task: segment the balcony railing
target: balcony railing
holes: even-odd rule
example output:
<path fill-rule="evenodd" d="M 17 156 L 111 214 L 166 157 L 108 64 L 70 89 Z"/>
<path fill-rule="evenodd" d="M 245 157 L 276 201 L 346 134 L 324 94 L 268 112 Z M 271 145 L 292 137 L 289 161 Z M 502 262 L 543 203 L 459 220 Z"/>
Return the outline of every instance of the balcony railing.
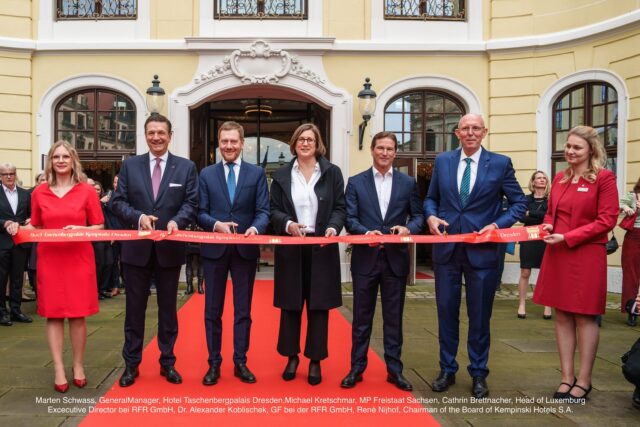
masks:
<path fill-rule="evenodd" d="M 384 0 L 384 13 L 385 19 L 395 20 L 439 20 L 466 21 L 465 0 Z"/>
<path fill-rule="evenodd" d="M 216 0 L 214 3 L 214 19 L 290 19 L 307 20 L 308 0 Z"/>
<path fill-rule="evenodd" d="M 57 0 L 57 20 L 133 20 L 137 18 L 137 0 Z"/>

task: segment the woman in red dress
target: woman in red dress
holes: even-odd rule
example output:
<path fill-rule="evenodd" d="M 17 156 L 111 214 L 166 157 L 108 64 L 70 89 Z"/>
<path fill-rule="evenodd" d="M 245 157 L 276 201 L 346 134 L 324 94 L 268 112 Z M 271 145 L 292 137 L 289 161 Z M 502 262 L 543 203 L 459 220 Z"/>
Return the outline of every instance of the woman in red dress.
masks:
<path fill-rule="evenodd" d="M 570 130 L 564 152 L 568 167 L 554 178 L 548 204 L 548 210 L 543 222 L 543 228 L 550 233 L 544 240 L 547 245 L 533 299 L 535 303 L 556 308 L 555 330 L 563 380 L 554 395 L 555 399 L 567 399 L 571 402 L 584 402 L 592 388 L 591 377 L 599 339 L 599 328 L 594 318 L 604 313 L 607 288 L 607 265 L 605 245 L 608 239 L 608 233 L 615 225 L 619 210 L 616 182 L 614 174 L 605 168 L 606 154 L 595 129 L 587 126 L 577 126 Z M 580 371 L 576 378 L 574 372 L 574 357 L 577 343 L 580 356 Z"/>
<path fill-rule="evenodd" d="M 48 344 L 52 355 L 55 373 L 54 390 L 63 393 L 69 389 L 63 362 L 64 319 L 69 318 L 69 332 L 73 353 L 73 384 L 80 388 L 87 385 L 83 364 L 84 351 L 86 342 L 86 326 L 85 317 L 98 313 L 98 299 L 94 253 L 91 242 L 75 242 L 71 243 L 39 243 L 37 247 L 37 314 L 47 318 L 46 328 Z M 32 214 L 30 227 L 50 229 L 102 229 L 104 221 L 99 201 L 94 188 L 87 184 L 76 150 L 67 141 L 57 141 L 51 148 L 48 154 L 45 172 L 48 182 L 35 188 L 32 195 Z"/>

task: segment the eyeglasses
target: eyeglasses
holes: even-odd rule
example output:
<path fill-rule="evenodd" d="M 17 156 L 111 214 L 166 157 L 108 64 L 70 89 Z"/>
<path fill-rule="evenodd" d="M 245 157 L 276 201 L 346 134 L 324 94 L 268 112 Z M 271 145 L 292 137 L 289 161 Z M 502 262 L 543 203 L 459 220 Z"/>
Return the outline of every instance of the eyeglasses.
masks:
<path fill-rule="evenodd" d="M 459 131 L 463 133 L 469 133 L 470 131 L 475 134 L 481 133 L 485 128 L 484 127 L 474 126 L 471 127 L 467 126 L 468 127 L 458 128 L 458 132 Z"/>
<path fill-rule="evenodd" d="M 9 177 L 16 176 L 16 173 L 1 173 L 0 176 L 5 177 Z"/>
<path fill-rule="evenodd" d="M 314 144 L 316 140 L 313 138 L 312 138 L 301 137 L 297 139 L 297 143 L 310 145 Z"/>

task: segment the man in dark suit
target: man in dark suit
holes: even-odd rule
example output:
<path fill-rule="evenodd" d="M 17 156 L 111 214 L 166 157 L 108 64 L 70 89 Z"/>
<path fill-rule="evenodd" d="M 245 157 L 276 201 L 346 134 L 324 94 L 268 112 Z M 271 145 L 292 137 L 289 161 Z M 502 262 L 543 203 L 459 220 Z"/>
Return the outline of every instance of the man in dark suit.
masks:
<path fill-rule="evenodd" d="M 244 142 L 244 129 L 237 122 L 225 122 L 220 126 L 218 134 L 219 148 L 223 161 L 202 169 L 199 180 L 200 196 L 198 223 L 203 230 L 224 233 L 239 233 L 245 236 L 265 233 L 269 219 L 269 203 L 266 177 L 263 169 L 240 159 Z M 205 281 L 205 322 L 209 368 L 203 379 L 203 385 L 215 385 L 219 379 L 221 362 L 222 316 L 224 306 L 227 278 L 230 272 L 233 285 L 234 320 L 234 375 L 246 383 L 256 383 L 256 378 L 246 365 L 250 337 L 252 293 L 259 254 L 259 245 L 234 245 L 202 244 L 201 249 Z"/>
<path fill-rule="evenodd" d="M 198 184 L 195 164 L 189 160 L 170 154 L 168 148 L 172 135 L 171 124 L 167 118 L 158 114 L 152 114 L 144 124 L 145 136 L 150 152 L 124 160 L 119 175 L 118 185 L 111 199 L 112 210 L 119 219 L 124 229 L 137 229 L 141 230 L 166 229 L 169 234 L 179 229 L 183 229 L 195 220 L 198 202 Z M 119 382 L 122 387 L 130 386 L 138 375 L 138 366 L 141 361 L 144 335 L 145 314 L 149 293 L 150 279 L 154 276 L 157 289 L 158 319 L 158 343 L 160 350 L 160 373 L 168 382 L 179 384 L 183 380 L 174 367 L 176 359 L 173 351 L 178 332 L 176 307 L 177 289 L 181 266 L 185 261 L 185 244 L 181 242 L 155 242 L 147 240 L 122 242 L 121 259 L 126 285 L 125 341 L 123 351 L 126 366 Z"/>
<path fill-rule="evenodd" d="M 14 245 L 11 235 L 12 230 L 17 230 L 19 225 L 24 225 L 30 219 L 31 213 L 30 191 L 16 186 L 16 167 L 10 163 L 0 164 L 0 176 L 2 184 L 0 196 L 0 325 L 11 326 L 12 322 L 31 323 L 32 319 L 21 311 L 22 292 L 24 273 L 28 251 L 28 245 Z M 9 278 L 10 282 L 10 308 L 7 312 L 5 287 Z"/>
<path fill-rule="evenodd" d="M 428 194 L 424 203 L 429 230 L 433 235 L 468 233 L 475 232 L 482 234 L 490 230 L 510 227 L 523 216 L 527 208 L 526 199 L 516 179 L 511 160 L 506 156 L 490 152 L 482 148 L 481 143 L 488 131 L 481 116 L 474 114 L 467 114 L 461 118 L 455 133 L 459 140 L 462 148 L 440 154 L 436 159 Z M 445 392 L 455 381 L 455 374 L 459 368 L 456 359 L 459 340 L 459 312 L 461 300 L 462 275 L 465 279 L 467 311 L 469 322 L 467 346 L 470 363 L 467 370 L 472 378 L 472 394 L 478 399 L 489 394 L 486 378 L 490 371 L 487 367 L 490 343 L 490 319 L 498 278 L 500 254 L 500 245 L 496 243 L 473 244 L 448 243 L 433 245 L 433 255 L 439 328 L 440 356 L 440 374 L 431 386 L 434 392 Z M 503 195 L 508 200 L 509 208 L 505 211 L 501 210 Z"/>
<path fill-rule="evenodd" d="M 352 334 L 351 370 L 342 381 L 341 388 L 352 388 L 362 379 L 362 374 L 367 366 L 367 356 L 377 295 L 380 288 L 383 317 L 383 332 L 384 354 L 388 375 L 387 380 L 406 392 L 412 390 L 412 385 L 402 374 L 401 350 L 403 341 L 402 330 L 402 320 L 407 278 L 410 271 L 408 244 L 386 244 L 377 246 L 354 245 L 351 258 L 351 268 L 353 283 L 353 311 Z M 349 179 L 345 193 L 347 210 L 346 229 L 351 234 L 393 234 L 406 235 L 421 233 L 424 223 L 424 217 L 415 179 L 392 169 L 397 149 L 397 140 L 395 134 L 388 132 L 380 132 L 374 136 L 371 145 L 373 167 Z"/>

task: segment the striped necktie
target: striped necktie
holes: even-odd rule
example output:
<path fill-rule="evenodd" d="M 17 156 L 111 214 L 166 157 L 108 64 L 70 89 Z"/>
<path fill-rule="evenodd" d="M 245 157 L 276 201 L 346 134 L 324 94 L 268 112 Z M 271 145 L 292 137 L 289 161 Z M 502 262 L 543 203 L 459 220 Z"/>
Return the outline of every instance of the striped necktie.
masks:
<path fill-rule="evenodd" d="M 461 182 L 460 189 L 460 200 L 463 207 L 467 204 L 469 197 L 470 190 L 471 172 L 471 164 L 472 158 L 465 158 L 466 166 L 464 170 Z"/>

